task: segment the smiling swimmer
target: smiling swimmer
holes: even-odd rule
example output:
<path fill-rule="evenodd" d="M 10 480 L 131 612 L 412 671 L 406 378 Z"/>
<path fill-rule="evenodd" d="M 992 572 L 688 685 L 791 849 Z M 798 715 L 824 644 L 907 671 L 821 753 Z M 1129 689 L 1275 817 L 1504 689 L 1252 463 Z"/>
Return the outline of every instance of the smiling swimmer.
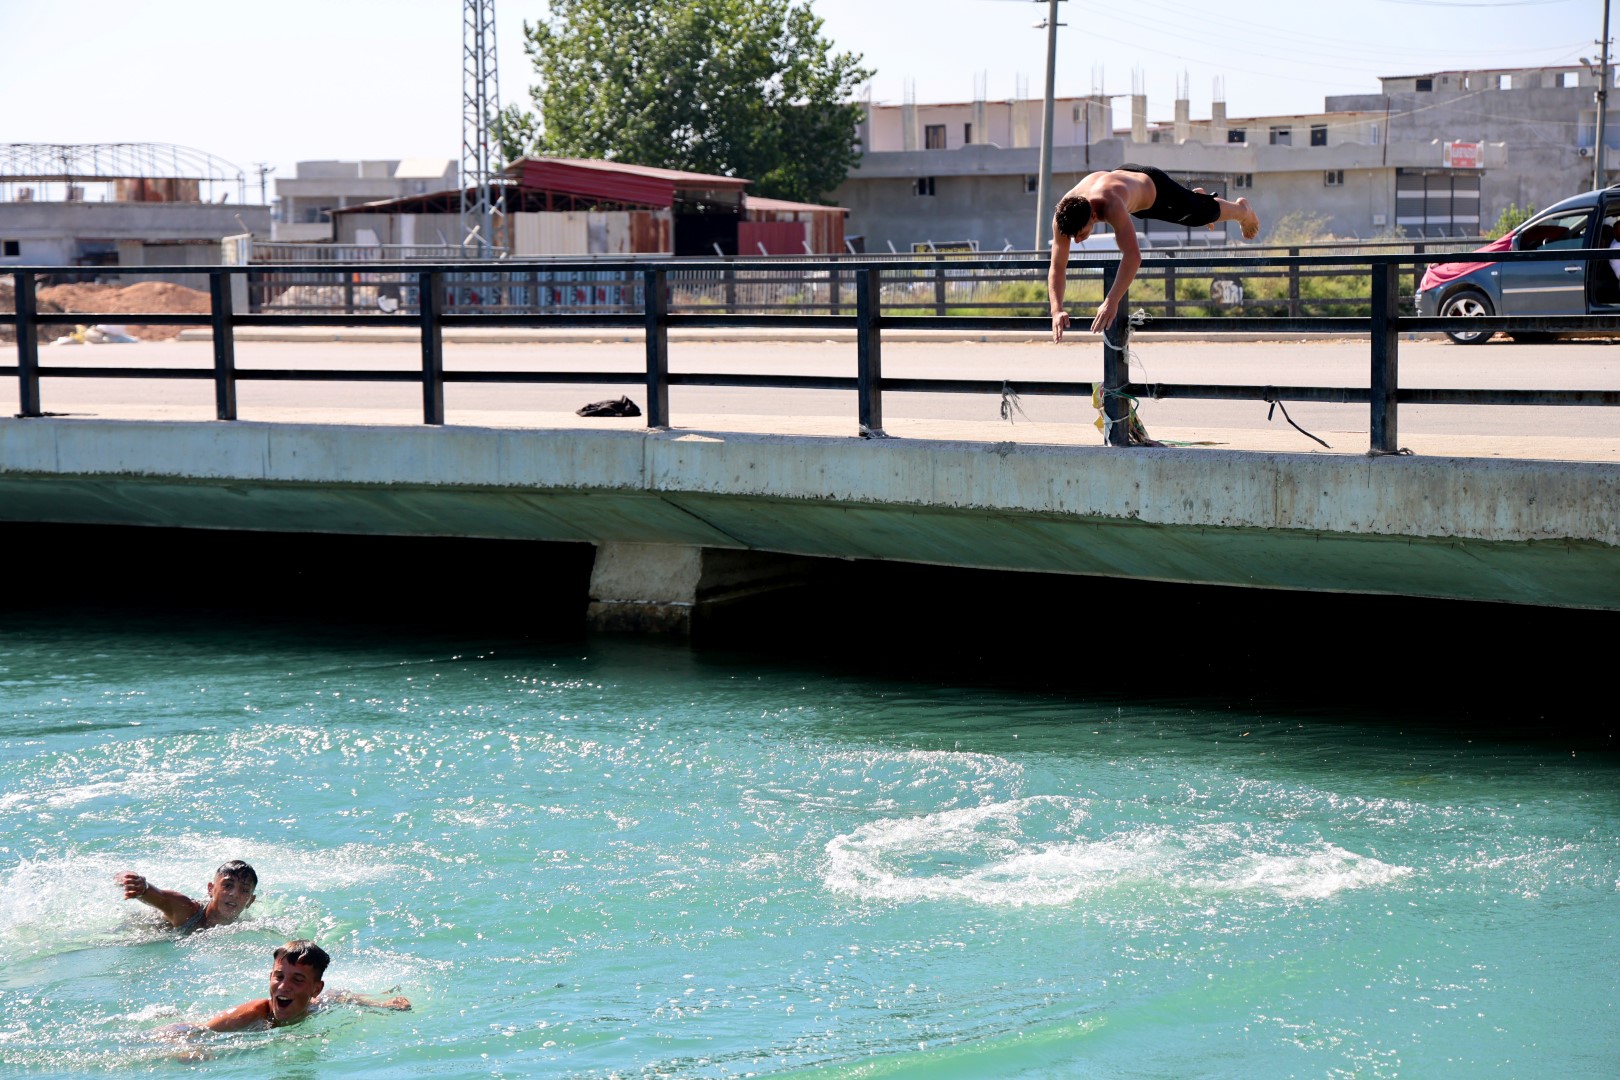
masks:
<path fill-rule="evenodd" d="M 207 900 L 200 902 L 180 893 L 155 887 L 142 875 L 128 870 L 115 875 L 115 881 L 124 889 L 124 899 L 137 899 L 160 912 L 170 926 L 178 929 L 182 936 L 200 929 L 234 923 L 254 901 L 258 878 L 253 868 L 241 860 L 231 860 L 219 867 L 214 878 L 207 886 Z"/>

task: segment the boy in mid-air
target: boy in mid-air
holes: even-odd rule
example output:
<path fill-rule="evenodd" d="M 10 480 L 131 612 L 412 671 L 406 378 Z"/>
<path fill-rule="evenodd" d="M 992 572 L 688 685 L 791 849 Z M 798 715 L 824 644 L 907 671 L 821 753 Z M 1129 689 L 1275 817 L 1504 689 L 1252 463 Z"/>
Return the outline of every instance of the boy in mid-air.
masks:
<path fill-rule="evenodd" d="M 1063 306 L 1068 262 L 1072 243 L 1083 243 L 1100 220 L 1112 226 L 1121 256 L 1113 286 L 1099 306 L 1089 328 L 1094 333 L 1106 332 L 1142 262 L 1132 217 L 1165 221 L 1188 227 L 1213 227 L 1220 222 L 1237 221 L 1244 239 L 1254 239 L 1260 228 L 1260 221 L 1244 197 L 1231 201 L 1207 194 L 1202 188 L 1186 189 L 1156 167 L 1126 163 L 1116 170 L 1091 172 L 1061 198 L 1055 210 L 1048 282 L 1054 341 L 1060 341 L 1071 320 Z"/>
<path fill-rule="evenodd" d="M 274 950 L 267 997 L 247 1002 L 218 1014 L 199 1025 L 176 1025 L 167 1030 L 174 1034 L 187 1035 L 202 1032 L 235 1032 L 282 1027 L 298 1023 L 323 1007 L 344 1004 L 403 1011 L 411 1008 L 410 1002 L 402 996 L 382 999 L 341 990 L 321 1000 L 324 973 L 330 961 L 329 955 L 311 940 L 292 940 Z"/>
<path fill-rule="evenodd" d="M 258 878 L 253 868 L 241 860 L 231 860 L 220 866 L 207 888 L 207 901 L 198 901 L 177 892 L 154 887 L 143 875 L 128 871 L 117 874 L 114 880 L 124 889 L 124 899 L 137 899 L 160 912 L 170 926 L 177 928 L 182 936 L 200 929 L 234 923 L 254 901 Z"/>

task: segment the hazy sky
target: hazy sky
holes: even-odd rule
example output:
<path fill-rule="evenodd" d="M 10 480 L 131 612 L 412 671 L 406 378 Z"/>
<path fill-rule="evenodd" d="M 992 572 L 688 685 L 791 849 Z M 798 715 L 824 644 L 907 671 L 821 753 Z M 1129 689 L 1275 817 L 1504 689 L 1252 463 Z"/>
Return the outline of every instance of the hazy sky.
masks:
<path fill-rule="evenodd" d="M 160 142 L 194 146 L 252 171 L 261 161 L 290 176 L 298 160 L 460 156 L 461 0 L 278 0 L 273 5 L 227 0 L 0 0 L 0 39 L 8 44 L 0 72 L 0 142 Z M 1245 0 L 1132 0 L 1128 3 L 1060 2 L 1057 94 L 1146 92 L 1151 120 L 1170 120 L 1179 82 L 1187 87 L 1194 117 L 1207 116 L 1218 79 L 1232 117 L 1321 110 L 1325 94 L 1378 91 L 1377 76 L 1466 68 L 1553 65 L 1595 56 L 1605 0 Z M 836 47 L 864 55 L 875 101 L 901 102 L 910 89 L 918 102 L 971 100 L 980 81 L 991 100 L 1044 91 L 1045 34 L 1031 25 L 1044 17 L 1047 0 L 810 0 Z M 502 100 L 527 102 L 532 70 L 523 51 L 522 23 L 545 17 L 546 0 L 496 0 Z"/>

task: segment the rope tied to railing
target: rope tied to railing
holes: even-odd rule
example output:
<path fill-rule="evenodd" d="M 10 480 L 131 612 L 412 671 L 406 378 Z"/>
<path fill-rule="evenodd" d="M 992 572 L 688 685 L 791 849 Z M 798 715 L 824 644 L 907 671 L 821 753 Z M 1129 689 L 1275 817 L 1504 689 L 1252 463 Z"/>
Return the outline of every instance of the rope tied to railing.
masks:
<path fill-rule="evenodd" d="M 1011 423 L 1015 423 L 1014 412 L 1028 420 L 1028 416 L 1022 408 L 1018 394 L 1011 386 L 1010 382 L 1004 380 L 1000 410 L 1001 417 Z"/>
<path fill-rule="evenodd" d="M 1151 439 L 1137 413 L 1138 398 L 1123 391 L 1106 388 L 1100 383 L 1093 383 L 1092 404 L 1099 414 L 1093 425 L 1102 433 L 1104 445 L 1111 445 L 1110 434 L 1115 423 L 1126 423 L 1127 445 L 1152 446 L 1163 446 L 1167 444 Z M 1104 403 L 1110 399 L 1127 401 L 1127 416 L 1122 420 L 1113 420 L 1108 417 Z"/>
<path fill-rule="evenodd" d="M 1270 406 L 1267 417 L 1268 422 L 1273 419 L 1276 411 L 1280 409 L 1288 423 L 1298 431 L 1319 444 L 1325 448 L 1331 449 L 1330 445 L 1320 438 L 1302 428 L 1298 423 L 1294 422 L 1279 398 L 1275 397 L 1268 387 L 1265 399 Z"/>

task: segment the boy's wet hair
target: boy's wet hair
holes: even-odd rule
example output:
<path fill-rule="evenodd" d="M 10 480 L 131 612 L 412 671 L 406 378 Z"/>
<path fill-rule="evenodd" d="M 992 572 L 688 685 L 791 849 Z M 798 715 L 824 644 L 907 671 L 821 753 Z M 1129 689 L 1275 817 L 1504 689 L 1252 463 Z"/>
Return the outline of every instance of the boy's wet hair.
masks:
<path fill-rule="evenodd" d="M 273 951 L 273 960 L 311 967 L 314 971 L 317 979 L 321 979 L 330 961 L 329 955 L 320 947 L 312 941 L 304 939 L 297 939 L 289 942 Z"/>
<path fill-rule="evenodd" d="M 219 867 L 216 873 L 216 877 L 229 877 L 234 878 L 252 888 L 256 889 L 258 881 L 256 871 L 246 862 L 239 860 L 230 860 Z"/>
<path fill-rule="evenodd" d="M 1073 237 L 1083 230 L 1092 220 L 1092 210 L 1088 198 L 1068 194 L 1057 205 L 1055 217 L 1058 233 L 1067 237 Z"/>

